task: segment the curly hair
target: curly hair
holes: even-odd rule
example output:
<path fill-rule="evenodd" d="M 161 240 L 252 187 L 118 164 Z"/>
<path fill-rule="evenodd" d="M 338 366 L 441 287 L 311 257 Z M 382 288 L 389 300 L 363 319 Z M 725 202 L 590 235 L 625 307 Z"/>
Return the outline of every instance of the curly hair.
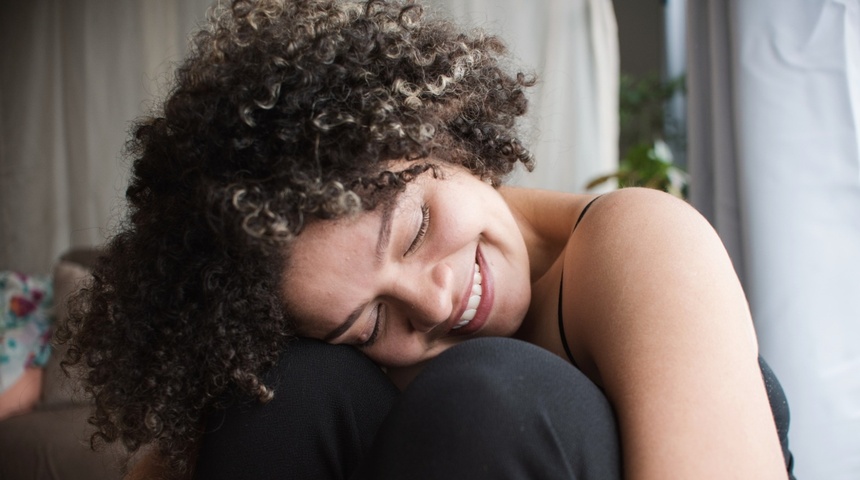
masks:
<path fill-rule="evenodd" d="M 63 338 L 71 339 L 65 364 L 76 368 L 94 402 L 92 443 L 120 441 L 132 452 L 152 443 L 177 471 L 184 471 L 207 414 L 233 400 L 252 397 L 265 402 L 274 394 L 260 379 L 295 333 L 295 325 L 279 293 L 291 241 L 308 222 L 356 214 L 392 197 L 412 178 L 434 168 L 432 161 L 452 162 L 497 185 L 519 162 L 531 169 L 531 156 L 516 137 L 516 119 L 527 111 L 524 89 L 534 83 L 532 76 L 505 73 L 503 42 L 480 32 L 466 34 L 447 21 L 430 19 L 414 2 L 372 0 L 362 4 L 325 0 L 237 0 L 210 11 L 208 25 L 194 36 L 190 54 L 177 69 L 171 91 L 155 115 L 137 120 L 126 150 L 134 165 L 127 193 L 128 214 L 94 268 L 92 283 L 78 294 Z M 410 168 L 394 173 L 385 168 L 394 160 L 409 160 Z"/>

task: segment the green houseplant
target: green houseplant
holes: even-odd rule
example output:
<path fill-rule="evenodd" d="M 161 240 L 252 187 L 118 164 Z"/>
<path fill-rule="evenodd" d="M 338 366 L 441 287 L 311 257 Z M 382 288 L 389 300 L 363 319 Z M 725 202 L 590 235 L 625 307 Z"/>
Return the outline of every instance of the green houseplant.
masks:
<path fill-rule="evenodd" d="M 585 188 L 591 189 L 610 181 L 615 181 L 618 187 L 639 186 L 663 190 L 681 198 L 686 198 L 688 177 L 685 171 L 674 163 L 672 153 L 666 141 L 683 144 L 683 139 L 677 134 L 680 130 L 672 123 L 678 120 L 666 117 L 665 105 L 672 96 L 684 89 L 684 76 L 670 81 L 665 81 L 656 75 L 649 75 L 638 78 L 623 74 L 620 79 L 619 106 L 619 150 L 623 153 L 616 171 L 596 178 L 589 182 Z"/>

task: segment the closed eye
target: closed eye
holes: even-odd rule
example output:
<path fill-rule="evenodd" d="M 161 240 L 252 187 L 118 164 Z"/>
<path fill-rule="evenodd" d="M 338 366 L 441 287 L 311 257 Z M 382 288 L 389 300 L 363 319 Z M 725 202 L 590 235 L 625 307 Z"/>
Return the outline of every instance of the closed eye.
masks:
<path fill-rule="evenodd" d="M 404 256 L 412 255 L 422 244 L 428 230 L 430 221 L 430 213 L 429 206 L 425 204 L 422 207 L 422 221 L 417 233 L 411 244 L 407 250 Z"/>
<path fill-rule="evenodd" d="M 356 347 L 364 349 L 369 347 L 373 345 L 377 338 L 379 333 L 380 328 L 380 324 L 383 319 L 384 309 L 384 305 L 381 303 L 376 306 L 376 313 L 374 322 L 374 326 L 373 330 L 367 340 L 363 342 L 356 345 Z"/>

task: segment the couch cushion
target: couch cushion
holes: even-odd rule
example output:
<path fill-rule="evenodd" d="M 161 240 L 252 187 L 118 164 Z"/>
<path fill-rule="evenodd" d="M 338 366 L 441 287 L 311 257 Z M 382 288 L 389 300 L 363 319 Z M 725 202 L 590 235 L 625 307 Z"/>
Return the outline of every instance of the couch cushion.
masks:
<path fill-rule="evenodd" d="M 93 452 L 89 446 L 89 435 L 93 429 L 86 422 L 89 409 L 85 405 L 51 410 L 41 410 L 0 421 L 0 479 L 18 480 L 57 479 L 119 480 L 121 476 L 121 451 L 115 444 L 102 452 Z"/>

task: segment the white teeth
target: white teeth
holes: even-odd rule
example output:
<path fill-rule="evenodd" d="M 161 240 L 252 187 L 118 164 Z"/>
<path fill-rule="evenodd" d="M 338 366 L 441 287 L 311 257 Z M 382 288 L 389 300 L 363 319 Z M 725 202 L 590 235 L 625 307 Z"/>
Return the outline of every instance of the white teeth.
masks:
<path fill-rule="evenodd" d="M 480 303 L 481 297 L 480 295 L 471 295 L 469 299 L 467 306 L 467 309 L 475 309 L 477 308 L 479 303 Z"/>
<path fill-rule="evenodd" d="M 475 272 L 473 278 L 472 294 L 468 301 L 467 307 L 460 320 L 452 329 L 458 329 L 468 324 L 475 316 L 477 307 L 480 304 L 482 292 L 483 293 L 481 284 L 482 278 L 479 265 L 476 262 L 475 267 Z"/>
<path fill-rule="evenodd" d="M 476 309 L 467 309 L 464 313 L 462 317 L 460 322 L 451 329 L 457 329 L 462 327 L 466 325 L 475 317 Z"/>

